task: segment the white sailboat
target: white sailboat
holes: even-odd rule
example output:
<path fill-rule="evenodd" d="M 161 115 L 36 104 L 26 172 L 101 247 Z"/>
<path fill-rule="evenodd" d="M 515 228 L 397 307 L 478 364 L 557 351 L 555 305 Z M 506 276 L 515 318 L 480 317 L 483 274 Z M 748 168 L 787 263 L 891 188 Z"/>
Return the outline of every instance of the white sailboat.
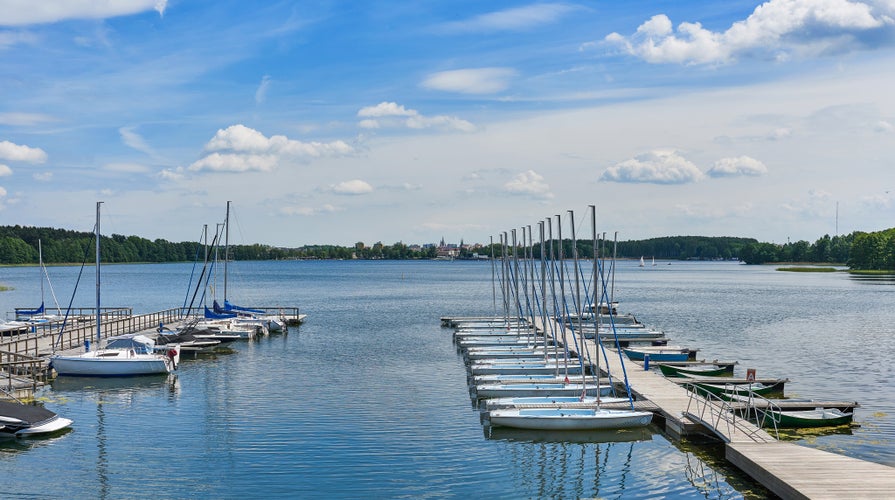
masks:
<path fill-rule="evenodd" d="M 592 392 L 582 371 L 582 379 L 579 402 L 568 404 L 556 403 L 548 408 L 517 407 L 496 409 L 489 411 L 487 417 L 491 426 L 498 426 L 538 430 L 572 430 L 576 431 L 587 430 L 632 428 L 648 426 L 652 419 L 652 412 L 635 411 L 631 401 L 631 409 L 618 410 L 601 408 L 599 374 L 600 342 L 597 338 L 596 368 L 594 372 L 597 380 Z M 594 269 L 598 269 L 595 212 L 595 207 L 591 206 L 593 227 Z M 575 267 L 578 267 L 577 246 L 574 235 L 574 217 L 571 223 Z M 593 407 L 582 408 L 581 404 L 587 396 L 596 397 Z M 594 272 L 594 290 L 598 289 L 597 285 L 598 273 Z M 482 390 L 483 386 L 478 386 L 477 391 Z M 579 331 L 582 322 L 579 317 Z M 576 292 L 578 290 L 576 273 Z M 565 395 L 556 392 L 556 396 Z M 641 267 L 644 260 L 641 256 Z"/>
<path fill-rule="evenodd" d="M 645 262 L 643 256 L 641 256 L 640 260 L 639 267 L 645 267 Z"/>
<path fill-rule="evenodd" d="M 134 345 L 126 347 L 111 347 L 93 350 L 74 355 L 63 355 L 55 354 L 50 358 L 52 367 L 59 376 L 131 376 L 169 373 L 174 370 L 179 362 L 180 348 L 177 344 L 169 346 L 166 352 L 160 353 Z M 101 260 L 100 255 L 100 207 L 102 202 L 97 202 L 95 231 L 96 247 L 96 341 L 97 347 L 102 340 L 101 333 L 100 285 Z M 85 348 L 89 348 L 85 342 Z"/>

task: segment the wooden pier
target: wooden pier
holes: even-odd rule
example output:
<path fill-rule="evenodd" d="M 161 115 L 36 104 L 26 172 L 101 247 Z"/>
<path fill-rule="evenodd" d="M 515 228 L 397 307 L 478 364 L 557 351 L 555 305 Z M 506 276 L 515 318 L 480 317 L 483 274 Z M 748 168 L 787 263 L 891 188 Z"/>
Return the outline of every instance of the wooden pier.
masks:
<path fill-rule="evenodd" d="M 613 349 L 607 348 L 608 368 L 604 358 L 600 356 L 601 372 L 613 374 L 613 383 L 626 372 L 631 392 L 662 420 L 665 432 L 676 439 L 691 435 L 710 435 L 726 442 L 726 459 L 780 497 L 790 499 L 833 498 L 890 498 L 895 490 L 895 468 L 778 440 L 748 420 L 736 416 L 729 405 L 723 406 L 693 393 L 681 385 L 630 360 Z M 576 344 L 569 329 L 555 323 L 547 326 L 554 332 L 566 332 L 556 340 L 571 346 Z M 593 358 L 598 352 L 594 340 L 585 339 L 583 349 Z M 456 326 L 458 322 L 470 318 L 442 318 L 442 325 Z M 545 327 L 539 318 L 532 322 L 542 333 Z"/>
<path fill-rule="evenodd" d="M 0 337 L 0 385 L 8 393 L 21 398 L 29 397 L 51 377 L 48 368 L 49 356 L 54 352 L 72 352 L 82 349 L 86 341 L 94 342 L 96 335 L 96 315 L 71 316 L 63 334 L 59 336 L 60 322 L 51 322 L 38 324 L 18 334 Z M 184 308 L 174 308 L 148 314 L 130 315 L 130 308 L 103 308 L 101 335 L 105 338 L 142 332 L 154 333 L 160 325 L 177 325 L 189 316 Z M 301 323 L 305 317 L 297 307 L 260 307 L 256 309 L 280 316 L 289 325 L 293 326 Z M 192 311 L 193 315 L 199 314 L 197 309 Z"/>

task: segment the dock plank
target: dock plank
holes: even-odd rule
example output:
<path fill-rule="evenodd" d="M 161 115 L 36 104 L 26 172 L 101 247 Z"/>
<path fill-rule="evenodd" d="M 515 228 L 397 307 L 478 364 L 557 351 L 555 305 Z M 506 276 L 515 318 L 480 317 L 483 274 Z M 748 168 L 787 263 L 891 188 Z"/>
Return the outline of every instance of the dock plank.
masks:
<path fill-rule="evenodd" d="M 895 489 L 895 468 L 789 442 L 759 443 L 738 442 L 726 444 L 726 459 L 778 495 L 787 499 L 843 498 L 856 499 L 872 499 L 891 498 Z"/>

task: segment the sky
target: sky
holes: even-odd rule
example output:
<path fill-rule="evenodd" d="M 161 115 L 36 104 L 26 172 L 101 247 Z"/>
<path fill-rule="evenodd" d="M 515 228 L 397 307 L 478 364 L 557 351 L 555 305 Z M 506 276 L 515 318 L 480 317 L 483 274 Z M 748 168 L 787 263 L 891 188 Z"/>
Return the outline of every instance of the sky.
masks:
<path fill-rule="evenodd" d="M 589 205 L 596 206 L 598 230 L 629 240 L 682 235 L 747 237 L 777 244 L 895 226 L 895 0 L 487 2 L 460 0 L 419 2 L 168 0 L 0 0 L 0 224 L 93 231 L 96 202 L 102 201 L 102 233 L 199 242 L 206 224 L 212 233 L 223 220 L 230 200 L 231 243 L 294 247 L 313 244 L 481 242 L 551 217 L 574 215 L 577 233 L 590 238 Z"/>

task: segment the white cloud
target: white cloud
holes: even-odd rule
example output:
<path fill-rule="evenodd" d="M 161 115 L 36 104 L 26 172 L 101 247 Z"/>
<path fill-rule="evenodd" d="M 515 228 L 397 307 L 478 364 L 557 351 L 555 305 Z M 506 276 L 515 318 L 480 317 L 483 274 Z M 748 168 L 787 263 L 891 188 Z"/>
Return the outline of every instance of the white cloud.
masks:
<path fill-rule="evenodd" d="M 268 138 L 256 130 L 237 124 L 224 129 L 220 129 L 204 148 L 209 154 L 187 167 L 192 171 L 204 171 L 235 172 L 258 171 L 265 172 L 272 171 L 281 163 L 293 161 L 306 162 L 312 159 L 327 156 L 342 156 L 352 154 L 355 150 L 342 140 L 325 143 L 296 141 L 280 134 Z"/>
<path fill-rule="evenodd" d="M 569 12 L 573 11 L 575 7 L 560 3 L 541 3 L 483 14 L 462 21 L 443 24 L 438 30 L 449 33 L 458 32 L 489 31 L 520 31 L 546 24 L 553 23 Z"/>
<path fill-rule="evenodd" d="M 34 173 L 32 176 L 34 180 L 41 182 L 50 182 L 53 178 L 53 172 L 44 172 Z"/>
<path fill-rule="evenodd" d="M 768 171 L 767 167 L 760 161 L 747 156 L 723 158 L 715 162 L 714 166 L 706 173 L 711 177 L 726 177 L 749 176 L 760 176 L 766 174 Z"/>
<path fill-rule="evenodd" d="M 698 181 L 703 177 L 702 172 L 692 163 L 674 151 L 653 151 L 622 162 L 610 167 L 603 172 L 599 179 L 603 181 L 628 183 L 682 184 Z"/>
<path fill-rule="evenodd" d="M 373 187 L 368 183 L 362 180 L 356 179 L 355 180 L 345 181 L 331 186 L 331 190 L 336 194 L 355 195 L 367 194 L 373 191 Z"/>
<path fill-rule="evenodd" d="M 510 68 L 494 67 L 487 68 L 465 69 L 445 71 L 431 74 L 421 83 L 423 87 L 434 90 L 472 94 L 491 94 L 501 92 L 509 86 L 509 81 L 516 75 L 516 71 Z"/>
<path fill-rule="evenodd" d="M 268 90 L 270 86 L 271 78 L 269 75 L 264 75 L 255 93 L 255 102 L 258 104 L 265 102 Z"/>
<path fill-rule="evenodd" d="M 164 181 L 177 181 L 181 180 L 185 178 L 184 171 L 183 167 L 179 167 L 174 169 L 164 169 L 155 175 L 155 176 Z"/>
<path fill-rule="evenodd" d="M 365 107 L 358 111 L 357 116 L 362 118 L 367 117 L 376 118 L 381 117 L 404 116 L 414 116 L 418 115 L 418 112 L 414 110 L 408 110 L 403 105 L 399 105 L 394 102 L 382 102 L 374 106 Z"/>
<path fill-rule="evenodd" d="M 147 154 L 151 156 L 155 154 L 151 147 L 146 142 L 143 137 L 138 134 L 134 131 L 135 127 L 119 127 L 119 132 L 125 145 L 126 145 L 136 150 Z"/>
<path fill-rule="evenodd" d="M 729 62 L 741 56 L 755 56 L 782 61 L 789 59 L 792 54 L 805 56 L 846 51 L 862 46 L 861 37 L 874 31 L 891 30 L 895 22 L 889 14 L 895 13 L 894 7 L 846 0 L 769 0 L 756 8 L 747 19 L 733 23 L 725 32 L 714 32 L 703 28 L 700 23 L 682 22 L 674 30 L 671 20 L 664 14 L 657 14 L 644 23 L 629 38 L 614 32 L 605 37 L 604 41 L 650 63 L 712 64 Z"/>
<path fill-rule="evenodd" d="M 325 204 L 319 207 L 305 207 L 285 206 L 279 207 L 279 212 L 285 215 L 292 216 L 292 215 L 311 216 L 337 212 L 342 210 L 330 204 Z"/>
<path fill-rule="evenodd" d="M 875 131 L 884 133 L 888 132 L 892 132 L 895 128 L 892 123 L 888 122 L 884 120 L 881 120 L 876 123 L 874 127 Z"/>
<path fill-rule="evenodd" d="M 362 108 L 357 112 L 357 116 L 364 119 L 358 122 L 358 126 L 365 129 L 377 129 L 385 127 L 397 127 L 415 129 L 433 129 L 452 130 L 466 132 L 472 132 L 476 130 L 475 125 L 459 118 L 444 115 L 424 116 L 415 110 L 406 108 L 394 102 L 382 102 L 376 105 Z"/>
<path fill-rule="evenodd" d="M 12 171 L 7 165 L 1 164 L 0 165 L 0 177 L 12 175 Z"/>
<path fill-rule="evenodd" d="M 146 173 L 150 169 L 143 165 L 135 163 L 129 163 L 121 162 L 119 163 L 110 163 L 103 166 L 103 170 L 115 172 L 128 173 Z"/>
<path fill-rule="evenodd" d="M 46 161 L 47 155 L 41 148 L 33 148 L 22 145 L 18 145 L 8 141 L 0 141 L 0 159 L 8 161 L 19 161 L 31 163 L 42 163 Z"/>
<path fill-rule="evenodd" d="M 782 208 L 788 211 L 805 216 L 814 217 L 826 217 L 832 215 L 835 211 L 835 202 L 831 193 L 822 190 L 814 189 L 810 189 L 807 194 L 807 197 L 792 200 L 781 205 Z"/>
<path fill-rule="evenodd" d="M 15 126 L 29 126 L 56 121 L 55 118 L 48 115 L 36 113 L 7 112 L 5 113 L 0 113 L 0 124 Z M 0 47 L 4 46 L 2 40 L 0 40 Z M 2 33 L 0 33 L 0 38 L 2 38 Z"/>
<path fill-rule="evenodd" d="M 553 198 L 549 185 L 544 181 L 544 177 L 532 170 L 528 170 L 518 174 L 511 180 L 504 184 L 504 190 L 509 193 L 514 194 L 531 195 L 538 198 L 547 199 Z"/>
<path fill-rule="evenodd" d="M 167 5 L 167 0 L 131 0 L 109 1 L 81 0 L 41 0 L 37 2 L 30 0 L 5 0 L 0 3 L 0 25 L 13 26 L 20 26 L 34 24 L 53 23 L 68 19 L 103 19 L 120 16 L 131 15 L 154 10 L 163 16 Z"/>

